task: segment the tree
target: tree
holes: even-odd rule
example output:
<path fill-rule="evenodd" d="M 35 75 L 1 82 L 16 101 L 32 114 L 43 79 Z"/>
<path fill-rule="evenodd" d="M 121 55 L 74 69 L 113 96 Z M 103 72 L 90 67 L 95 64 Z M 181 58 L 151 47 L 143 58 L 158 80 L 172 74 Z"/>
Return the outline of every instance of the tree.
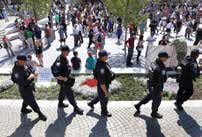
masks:
<path fill-rule="evenodd" d="M 36 19 L 37 20 L 42 19 L 44 17 L 48 16 L 48 14 L 49 14 L 52 2 L 52 0 L 23 0 L 22 8 L 26 10 L 31 12 L 34 16 Z"/>
<path fill-rule="evenodd" d="M 148 15 L 142 12 L 141 12 L 149 1 L 150 0 L 104 0 L 104 3 L 107 8 L 107 11 L 114 16 L 119 17 L 121 17 L 123 19 L 123 23 L 125 30 L 125 40 L 127 40 L 128 24 L 131 23 L 137 25 L 138 25 L 144 21 L 148 18 Z M 126 44 L 124 44 L 125 57 L 126 59 Z"/>

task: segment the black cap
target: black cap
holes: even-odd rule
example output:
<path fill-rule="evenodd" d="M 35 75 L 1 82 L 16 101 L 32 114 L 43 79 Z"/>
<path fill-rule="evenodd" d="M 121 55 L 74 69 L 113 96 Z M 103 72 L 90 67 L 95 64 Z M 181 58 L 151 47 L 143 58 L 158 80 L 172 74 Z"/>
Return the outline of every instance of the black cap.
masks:
<path fill-rule="evenodd" d="M 159 58 L 163 57 L 167 58 L 171 58 L 170 57 L 167 52 L 160 52 L 158 55 Z"/>
<path fill-rule="evenodd" d="M 74 50 L 73 55 L 78 55 L 78 53 L 79 52 L 75 51 Z"/>
<path fill-rule="evenodd" d="M 108 55 L 108 54 L 106 50 L 103 50 L 98 53 L 99 57 L 109 56 Z"/>
<path fill-rule="evenodd" d="M 200 54 L 200 53 L 199 49 L 194 49 L 191 51 L 191 55 L 193 55 Z"/>
<path fill-rule="evenodd" d="M 26 55 L 18 55 L 17 58 L 17 60 L 21 60 L 26 61 L 27 59 Z"/>
<path fill-rule="evenodd" d="M 62 46 L 61 46 L 60 50 L 61 48 L 61 51 L 68 51 L 69 53 L 70 50 L 68 46 L 66 45 Z"/>

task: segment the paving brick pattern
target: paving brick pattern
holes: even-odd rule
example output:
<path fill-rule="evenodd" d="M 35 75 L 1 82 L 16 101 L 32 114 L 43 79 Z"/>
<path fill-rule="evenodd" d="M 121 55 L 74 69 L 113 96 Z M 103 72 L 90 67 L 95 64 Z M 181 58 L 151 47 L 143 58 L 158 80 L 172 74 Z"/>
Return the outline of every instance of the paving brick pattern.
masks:
<path fill-rule="evenodd" d="M 159 112 L 163 114 L 164 118 L 160 120 L 155 120 L 150 117 L 151 110 L 150 109 L 150 103 L 142 108 L 142 113 L 140 116 L 136 117 L 133 116 L 134 112 L 133 104 L 137 102 L 109 102 L 109 109 L 112 113 L 114 117 L 108 118 L 104 118 L 100 116 L 100 108 L 99 104 L 97 104 L 94 112 L 89 111 L 89 109 L 86 104 L 86 101 L 79 101 L 78 103 L 85 111 L 84 115 L 75 115 L 72 111 L 72 107 L 67 108 L 63 110 L 61 109 L 57 110 L 57 101 L 38 101 L 39 104 L 43 112 L 48 116 L 48 120 L 46 122 L 38 121 L 36 113 L 32 113 L 26 116 L 24 116 L 19 113 L 22 101 L 20 100 L 0 100 L 0 137 L 32 137 L 78 137 L 189 137 L 187 136 L 196 137 L 202 137 L 202 101 L 192 101 L 186 104 L 185 105 L 185 112 L 180 113 L 174 110 L 173 101 L 166 102 L 168 101 L 163 102 L 160 108 Z"/>

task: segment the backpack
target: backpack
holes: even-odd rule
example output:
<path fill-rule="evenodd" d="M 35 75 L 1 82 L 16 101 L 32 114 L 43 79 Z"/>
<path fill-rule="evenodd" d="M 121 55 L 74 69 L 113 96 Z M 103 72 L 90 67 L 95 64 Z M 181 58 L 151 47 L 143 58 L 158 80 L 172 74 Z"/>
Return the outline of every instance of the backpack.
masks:
<path fill-rule="evenodd" d="M 51 71 L 53 76 L 56 77 L 60 74 L 60 61 L 58 57 L 51 67 Z"/>

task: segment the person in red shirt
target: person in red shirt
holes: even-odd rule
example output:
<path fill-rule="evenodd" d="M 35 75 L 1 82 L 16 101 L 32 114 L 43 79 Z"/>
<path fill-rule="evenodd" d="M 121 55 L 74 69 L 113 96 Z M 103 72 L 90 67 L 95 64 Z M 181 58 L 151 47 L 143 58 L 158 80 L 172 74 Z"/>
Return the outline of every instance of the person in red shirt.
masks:
<path fill-rule="evenodd" d="M 8 54 L 9 58 L 16 56 L 15 55 L 12 49 L 12 45 L 9 39 L 6 35 L 4 35 L 2 41 L 3 39 L 3 43 L 4 47 L 6 50 Z"/>
<path fill-rule="evenodd" d="M 130 62 L 132 61 L 131 60 L 133 56 L 134 50 L 135 35 L 136 34 L 132 34 L 130 38 L 125 42 L 128 48 L 128 53 L 126 65 L 128 67 L 130 67 L 134 64 Z"/>
<path fill-rule="evenodd" d="M 52 42 L 51 37 L 51 30 L 48 24 L 45 25 L 45 31 L 44 29 L 45 35 L 45 37 L 47 40 L 48 47 L 52 46 L 51 45 L 51 40 Z"/>

